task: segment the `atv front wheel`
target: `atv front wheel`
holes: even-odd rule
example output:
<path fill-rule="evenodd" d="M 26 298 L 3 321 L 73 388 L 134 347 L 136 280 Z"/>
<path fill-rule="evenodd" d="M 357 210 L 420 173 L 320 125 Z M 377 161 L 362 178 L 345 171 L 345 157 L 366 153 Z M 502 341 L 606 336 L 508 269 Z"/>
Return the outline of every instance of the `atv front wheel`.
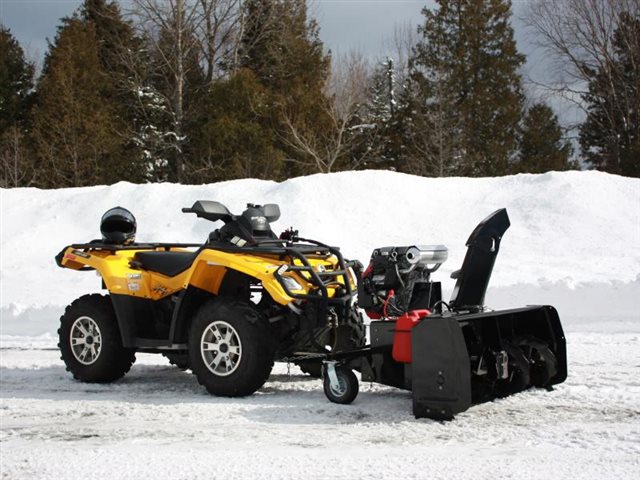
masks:
<path fill-rule="evenodd" d="M 265 319 L 250 305 L 244 302 L 216 299 L 206 303 L 201 307 L 193 321 L 189 335 L 189 359 L 192 370 L 200 384 L 204 386 L 210 394 L 233 397 L 251 395 L 265 383 L 273 367 L 274 342 Z"/>
<path fill-rule="evenodd" d="M 61 324 L 58 331 L 59 337 L 58 346 L 67 370 L 71 372 L 75 379 L 85 382 L 106 383 L 119 379 L 127 373 L 135 361 L 135 351 L 123 347 L 115 313 L 109 297 L 96 294 L 81 297 L 70 304 L 61 318 Z"/>

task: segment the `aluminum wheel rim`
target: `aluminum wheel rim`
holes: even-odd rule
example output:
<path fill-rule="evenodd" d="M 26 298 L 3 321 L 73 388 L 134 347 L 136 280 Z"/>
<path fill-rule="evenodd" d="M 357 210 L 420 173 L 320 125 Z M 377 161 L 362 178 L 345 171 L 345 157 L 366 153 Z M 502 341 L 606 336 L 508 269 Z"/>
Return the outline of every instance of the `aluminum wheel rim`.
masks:
<path fill-rule="evenodd" d="M 200 346 L 202 359 L 207 367 L 214 375 L 221 376 L 227 376 L 233 373 L 239 366 L 242 356 L 242 345 L 238 334 L 235 328 L 225 321 L 218 320 L 211 323 L 205 328 L 201 338 Z"/>
<path fill-rule="evenodd" d="M 91 365 L 99 358 L 102 345 L 102 341 L 101 332 L 96 322 L 91 317 L 83 316 L 75 320 L 71 328 L 70 335 L 70 344 L 72 352 L 76 360 L 84 365 Z"/>

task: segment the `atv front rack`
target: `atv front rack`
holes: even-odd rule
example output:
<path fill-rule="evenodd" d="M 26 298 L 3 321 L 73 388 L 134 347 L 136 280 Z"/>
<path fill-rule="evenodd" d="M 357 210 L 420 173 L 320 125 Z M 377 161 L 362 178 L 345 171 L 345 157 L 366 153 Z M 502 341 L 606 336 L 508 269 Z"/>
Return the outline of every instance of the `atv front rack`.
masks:
<path fill-rule="evenodd" d="M 303 265 L 295 265 L 287 266 L 286 271 L 291 271 L 303 273 L 307 273 L 308 275 L 301 275 L 304 279 L 312 284 L 321 293 L 319 295 L 315 293 L 307 294 L 296 293 L 290 290 L 278 268 L 274 273 L 274 277 L 290 297 L 303 300 L 316 299 L 319 297 L 327 299 L 328 303 L 336 303 L 345 304 L 351 301 L 353 295 L 353 291 L 349 277 L 348 268 L 357 267 L 357 261 L 346 262 L 339 249 L 340 248 L 329 246 L 313 240 L 303 239 L 297 239 L 313 246 L 317 246 L 324 250 L 328 255 L 333 255 L 338 259 L 339 269 L 328 271 L 316 271 L 309 262 L 307 258 L 301 249 L 290 246 L 284 246 L 286 254 L 300 261 Z M 337 290 L 342 290 L 343 295 L 340 297 L 329 297 L 328 288 L 334 288 Z M 340 276 L 343 278 L 344 282 L 337 281 Z"/>

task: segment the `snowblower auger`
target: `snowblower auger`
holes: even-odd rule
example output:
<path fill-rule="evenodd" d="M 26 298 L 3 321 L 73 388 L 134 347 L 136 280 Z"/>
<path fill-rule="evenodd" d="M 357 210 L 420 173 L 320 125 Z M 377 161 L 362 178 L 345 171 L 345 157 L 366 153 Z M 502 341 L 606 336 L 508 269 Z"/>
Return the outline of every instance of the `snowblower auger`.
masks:
<path fill-rule="evenodd" d="M 372 381 L 413 391 L 413 412 L 416 418 L 450 419 L 474 404 L 513 394 L 533 386 L 548 388 L 565 380 L 567 375 L 566 348 L 562 327 L 556 310 L 550 306 L 536 306 L 492 312 L 484 307 L 484 298 L 503 234 L 510 225 L 506 209 L 501 209 L 493 213 L 477 226 L 467 241 L 468 250 L 461 269 L 453 273 L 456 283 L 450 303 L 442 302 L 440 282 L 431 282 L 430 276 L 447 258 L 447 249 L 443 246 L 384 247 L 374 250 L 370 263 L 359 283 L 359 302 L 371 318 L 371 347 L 353 353 L 357 355 L 342 362 L 361 371 L 363 381 Z"/>

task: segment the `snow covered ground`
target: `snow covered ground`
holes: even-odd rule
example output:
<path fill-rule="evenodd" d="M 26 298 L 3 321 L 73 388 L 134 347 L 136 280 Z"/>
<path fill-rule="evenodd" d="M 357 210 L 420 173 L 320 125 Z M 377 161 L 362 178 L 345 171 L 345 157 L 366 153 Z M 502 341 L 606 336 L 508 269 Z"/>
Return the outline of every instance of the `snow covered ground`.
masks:
<path fill-rule="evenodd" d="M 113 385 L 87 385 L 70 380 L 54 350 L 2 349 L 2 426 L 0 434 L 4 478 L 82 478 L 86 479 L 125 478 L 147 479 L 169 478 L 328 479 L 432 478 L 637 479 L 640 469 L 640 329 L 633 333 L 569 333 L 570 378 L 552 392 L 536 390 L 472 408 L 449 423 L 413 419 L 410 393 L 364 383 L 354 405 L 332 405 L 325 398 L 319 381 L 303 375 L 293 366 L 289 376 L 285 365 L 278 365 L 267 384 L 251 398 L 233 399 L 209 397 L 191 375 L 168 365 L 160 356 L 142 355 L 127 377 Z"/>
<path fill-rule="evenodd" d="M 479 179 L 426 179 L 388 172 L 353 172 L 297 178 L 283 183 L 246 180 L 203 186 L 117 184 L 113 186 L 49 191 L 30 189 L 1 190 L 0 204 L 0 472 L 4 478 L 376 478 L 640 478 L 640 470 L 640 190 L 640 181 L 596 172 L 572 172 Z M 243 399 L 210 398 L 191 376 L 172 367 L 161 357 L 141 354 L 128 376 L 112 385 L 88 385 L 75 382 L 67 374 L 55 348 L 57 322 L 65 304 L 81 294 L 100 289 L 96 275 L 57 269 L 52 258 L 64 245 L 99 237 L 99 215 L 117 203 L 132 210 L 138 219 L 139 241 L 201 241 L 213 226 L 179 211 L 199 199 L 217 199 L 238 213 L 246 202 L 281 204 L 282 216 L 275 229 L 296 226 L 305 236 L 340 245 L 346 256 L 366 261 L 374 246 L 442 242 L 450 248 L 450 259 L 437 274 L 449 291 L 453 285 L 447 274 L 460 266 L 465 251 L 464 242 L 475 225 L 493 210 L 507 206 L 512 224 L 504 239 L 486 303 L 495 308 L 537 303 L 556 304 L 567 333 L 570 378 L 551 392 L 535 390 L 472 408 L 448 424 L 412 418 L 410 393 L 365 383 L 353 406 L 337 406 L 326 401 L 319 381 L 301 375 L 297 368 L 277 365 L 268 383 L 255 396 Z"/>

